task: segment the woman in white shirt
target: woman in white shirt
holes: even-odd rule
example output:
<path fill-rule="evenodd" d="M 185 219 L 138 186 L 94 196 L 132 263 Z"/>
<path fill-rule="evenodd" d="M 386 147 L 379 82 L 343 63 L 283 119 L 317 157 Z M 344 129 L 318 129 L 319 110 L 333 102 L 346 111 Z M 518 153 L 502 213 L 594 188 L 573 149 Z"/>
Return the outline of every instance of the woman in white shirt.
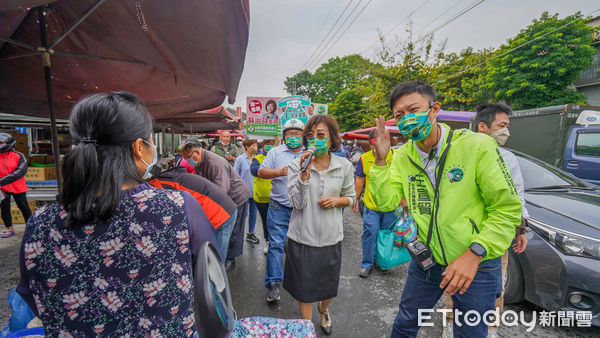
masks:
<path fill-rule="evenodd" d="M 318 115 L 309 120 L 304 130 L 304 144 L 314 149 L 314 155 L 306 171 L 301 171 L 301 164 L 312 152 L 307 151 L 293 161 L 288 168 L 288 188 L 290 201 L 293 208 L 289 224 L 283 287 L 298 301 L 302 318 L 311 320 L 313 303 L 318 301 L 318 309 L 321 315 L 321 328 L 327 334 L 331 334 L 332 324 L 328 309 L 331 303 L 337 295 L 341 265 L 341 242 L 343 238 L 343 221 L 342 208 L 352 205 L 355 196 L 352 164 L 344 158 L 333 154 L 340 146 L 339 128 L 334 118 L 328 115 Z"/>

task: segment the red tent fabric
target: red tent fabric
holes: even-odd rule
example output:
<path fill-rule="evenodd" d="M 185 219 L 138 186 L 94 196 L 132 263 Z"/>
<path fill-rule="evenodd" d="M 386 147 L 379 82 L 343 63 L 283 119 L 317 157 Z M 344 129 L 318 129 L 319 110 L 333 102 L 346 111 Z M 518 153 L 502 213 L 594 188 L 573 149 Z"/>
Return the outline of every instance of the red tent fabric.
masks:
<path fill-rule="evenodd" d="M 155 126 L 160 125 L 170 126 L 172 124 L 178 126 L 180 130 L 186 131 L 188 133 L 194 132 L 198 133 L 203 132 L 212 132 L 220 130 L 236 130 L 239 126 L 239 120 L 229 112 L 222 106 L 220 106 L 215 108 L 203 111 L 198 111 L 193 113 L 176 115 L 176 116 L 165 118 L 160 118 L 155 120 Z"/>
<path fill-rule="evenodd" d="M 139 95 L 144 101 L 154 117 L 165 118 L 178 114 L 191 113 L 219 106 L 227 95 L 233 104 L 243 68 L 248 40 L 249 12 L 249 0 L 212 1 L 162 0 L 54 0 L 1 0 L 0 6 L 0 112 L 48 117 L 47 97 L 42 57 L 40 17 L 37 6 L 45 5 L 43 14 L 51 65 L 51 80 L 56 118 L 66 118 L 74 102 L 91 93 L 127 90 Z"/>

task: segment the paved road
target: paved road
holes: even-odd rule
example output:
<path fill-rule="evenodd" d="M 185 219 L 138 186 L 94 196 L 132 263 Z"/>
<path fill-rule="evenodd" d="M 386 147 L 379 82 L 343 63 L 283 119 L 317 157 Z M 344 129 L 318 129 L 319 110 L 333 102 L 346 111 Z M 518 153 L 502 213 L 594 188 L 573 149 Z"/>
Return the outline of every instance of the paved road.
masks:
<path fill-rule="evenodd" d="M 396 313 L 407 270 L 406 264 L 393 269 L 386 275 L 375 272 L 367 279 L 362 279 L 357 275 L 361 258 L 361 249 L 360 238 L 362 231 L 362 220 L 356 215 L 346 208 L 345 217 L 345 239 L 343 243 L 343 256 L 339 294 L 330 308 L 333 324 L 333 337 L 388 337 L 391 330 L 391 325 Z M 233 300 L 238 317 L 263 316 L 286 318 L 299 318 L 299 311 L 295 301 L 282 289 L 280 302 L 275 305 L 268 305 L 265 301 L 266 290 L 263 285 L 265 265 L 265 257 L 262 249 L 264 244 L 261 239 L 261 244 L 254 245 L 245 244 L 244 255 L 238 259 L 238 265 L 229 274 Z M 4 326 L 8 319 L 9 311 L 6 299 L 8 290 L 16 286 L 19 274 L 18 267 L 18 255 L 20 240 L 24 227 L 16 225 L 17 235 L 7 239 L 0 239 L 0 325 Z M 498 334 L 503 337 L 600 337 L 600 330 L 596 328 L 589 329 L 577 328 L 539 327 L 528 333 L 523 325 L 514 327 L 501 327 Z M 440 337 L 442 331 L 440 315 L 434 317 L 434 327 L 424 327 L 420 332 L 419 337 Z M 506 307 L 515 311 L 525 311 L 528 320 L 532 312 L 542 310 L 524 301 L 520 304 Z M 315 308 L 313 315 L 313 321 L 317 327 L 317 334 L 321 336 L 318 313 Z M 257 226 L 257 234 L 262 237 L 260 217 Z M 439 302 L 435 308 L 441 308 L 443 302 Z"/>
<path fill-rule="evenodd" d="M 358 277 L 361 259 L 361 247 L 362 219 L 347 208 L 344 214 L 345 220 L 342 266 L 338 296 L 331 305 L 330 312 L 333 322 L 333 337 L 388 337 L 396 314 L 407 271 L 407 264 L 394 268 L 385 275 L 374 271 L 367 280 Z M 285 290 L 281 287 L 281 301 L 272 307 L 265 302 L 266 290 L 263 285 L 266 260 L 263 251 L 262 230 L 259 219 L 256 229 L 262 239 L 259 245 L 250 245 L 246 241 L 243 255 L 238 259 L 237 266 L 228 274 L 232 292 L 233 303 L 239 317 L 256 316 L 264 316 L 286 318 L 298 318 L 300 313 L 295 302 Z M 523 325 L 515 327 L 500 327 L 498 334 L 502 337 L 600 337 L 600 329 L 548 327 L 537 327 L 529 333 Z M 442 319 L 440 315 L 434 315 L 434 327 L 425 327 L 420 330 L 419 337 L 440 337 L 442 333 Z M 527 320 L 531 320 L 532 311 L 542 311 L 529 303 L 525 302 L 504 308 L 515 311 L 524 311 Z M 315 306 L 313 313 L 313 322 L 316 326 L 318 335 L 322 336 L 319 326 L 319 317 Z M 440 301 L 435 308 L 441 308 L 444 302 Z"/>

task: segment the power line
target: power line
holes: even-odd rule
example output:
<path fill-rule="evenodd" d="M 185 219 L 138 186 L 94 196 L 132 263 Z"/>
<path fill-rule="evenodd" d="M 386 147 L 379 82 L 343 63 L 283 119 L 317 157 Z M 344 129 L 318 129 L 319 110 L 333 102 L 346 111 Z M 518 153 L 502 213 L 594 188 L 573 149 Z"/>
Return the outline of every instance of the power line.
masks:
<path fill-rule="evenodd" d="M 414 33 L 416 34 L 420 32 L 430 25 L 435 22 L 441 17 L 448 13 L 465 0 L 460 0 L 450 7 L 446 9 L 439 15 L 428 23 L 422 27 L 416 32 Z"/>
<path fill-rule="evenodd" d="M 435 82 L 431 85 L 436 85 L 444 82 L 450 79 L 458 76 L 474 68 L 478 67 L 491 61 L 506 55 L 511 52 L 529 44 L 538 40 L 563 28 L 577 21 L 576 19 L 572 21 L 564 24 L 559 27 L 548 32 L 542 35 L 530 40 L 523 43 L 505 52 L 485 60 L 476 65 L 467 68 L 455 74 Z M 372 109 L 381 108 L 389 103 L 385 102 L 375 106 L 369 107 Z M 600 8 L 585 15 L 585 17 L 591 16 L 593 14 L 600 11 Z M 349 116 L 350 115 L 345 115 L 341 117 Z M 352 114 L 358 113 L 357 111 Z"/>
<path fill-rule="evenodd" d="M 309 69 L 313 68 L 323 56 L 324 54 L 323 52 L 327 49 L 331 42 L 336 36 L 344 25 L 345 25 L 348 20 L 354 13 L 363 0 L 359 0 L 359 2 L 354 6 L 352 10 L 346 17 L 342 23 L 340 24 L 335 32 L 323 47 L 317 56 L 313 61 L 314 62 L 309 63 L 308 68 Z"/>
<path fill-rule="evenodd" d="M 523 43 L 505 52 L 485 60 L 474 66 L 468 67 L 462 71 L 455 74 L 444 79 L 438 81 L 434 83 L 434 85 L 440 83 L 444 82 L 450 79 L 458 76 L 472 69 L 480 66 L 500 57 L 504 56 L 513 51 L 531 43 L 540 39 L 561 29 L 577 21 L 576 19 L 562 25 L 559 27 L 544 34 L 533 39 Z M 599 11 L 600 11 L 600 8 L 587 14 L 586 16 L 589 16 Z"/>
<path fill-rule="evenodd" d="M 328 20 L 323 20 L 323 23 L 318 31 L 313 37 L 312 41 L 308 45 L 313 45 L 317 38 L 322 32 L 328 22 Z M 329 12 L 323 17 L 326 19 L 330 17 L 339 1 L 340 0 L 336 0 L 336 1 L 330 9 Z M 306 55 L 309 51 L 307 49 L 300 60 L 304 60 Z"/>
<path fill-rule="evenodd" d="M 433 35 L 434 33 L 444 27 L 457 19 L 468 12 L 482 3 L 486 1 L 487 0 L 477 0 L 477 1 L 454 16 L 445 22 L 434 29 L 429 33 L 421 37 L 421 38 L 413 43 L 417 43 L 429 36 Z"/>
<path fill-rule="evenodd" d="M 302 66 L 300 70 L 305 69 L 309 62 L 313 57 L 322 45 L 324 41 L 328 38 L 329 34 L 333 31 L 339 21 L 345 13 L 346 11 L 354 0 L 350 0 L 347 4 L 343 11 L 340 14 L 336 20 L 327 33 L 316 48 L 311 55 L 307 60 Z"/>
<path fill-rule="evenodd" d="M 430 0 L 426 0 L 418 7 L 414 10 L 408 15 L 398 24 L 391 29 L 380 38 L 383 38 L 388 35 L 395 30 L 405 22 L 411 17 L 420 9 L 426 5 Z M 359 54 L 363 54 L 369 50 L 375 45 L 379 42 L 379 41 L 380 40 L 376 41 L 368 47 L 363 51 Z"/>
<path fill-rule="evenodd" d="M 357 19 L 364 11 L 369 4 L 370 4 L 372 0 L 369 0 L 361 9 L 358 13 L 350 23 L 345 29 L 338 37 L 334 43 L 330 45 L 326 52 L 323 54 L 321 58 L 326 56 L 329 52 L 340 40 Z M 317 62 L 315 66 L 319 64 L 319 62 Z"/>

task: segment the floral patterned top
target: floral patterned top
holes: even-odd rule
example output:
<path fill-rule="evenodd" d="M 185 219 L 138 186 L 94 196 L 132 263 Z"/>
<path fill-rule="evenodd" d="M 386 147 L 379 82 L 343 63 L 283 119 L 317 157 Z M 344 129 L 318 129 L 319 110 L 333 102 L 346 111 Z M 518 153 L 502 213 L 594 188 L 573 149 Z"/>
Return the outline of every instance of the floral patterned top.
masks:
<path fill-rule="evenodd" d="M 28 221 L 21 248 L 21 279 L 17 290 L 42 321 L 47 335 L 62 337 L 115 336 L 177 337 L 192 336 L 195 332 L 193 301 L 192 255 L 199 253 L 200 244 L 208 240 L 216 244 L 214 230 L 197 201 L 187 192 L 156 189 L 145 183 L 135 188 L 124 191 L 122 199 L 114 214 L 108 221 L 69 229 L 64 228 L 65 211 L 57 201 L 40 208 Z"/>

